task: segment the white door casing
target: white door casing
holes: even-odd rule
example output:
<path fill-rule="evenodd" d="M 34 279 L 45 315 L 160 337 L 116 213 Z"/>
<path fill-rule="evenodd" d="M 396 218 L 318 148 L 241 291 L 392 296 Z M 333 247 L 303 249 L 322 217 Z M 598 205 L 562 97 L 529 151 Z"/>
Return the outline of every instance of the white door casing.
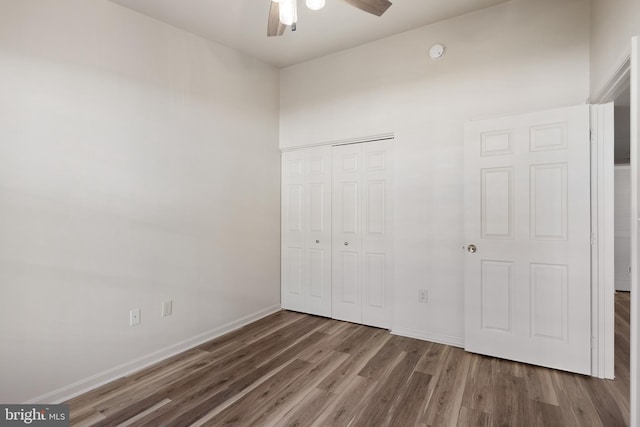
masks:
<path fill-rule="evenodd" d="M 333 318 L 390 329 L 393 297 L 393 200 L 393 156 L 392 143 L 387 140 L 360 144 L 352 144 L 333 147 L 332 163 L 333 167 L 333 251 L 332 304 Z"/>
<path fill-rule="evenodd" d="M 477 253 L 466 252 L 465 260 L 465 347 L 467 351 L 585 374 L 591 374 L 590 167 L 589 106 L 580 106 L 468 123 L 465 127 L 465 224 L 466 245 L 476 245 Z"/>
<path fill-rule="evenodd" d="M 590 105 L 591 163 L 591 200 L 592 208 L 591 215 L 593 243 L 592 248 L 592 306 L 591 319 L 593 343 L 592 352 L 592 375 L 601 378 L 614 379 L 615 294 L 615 265 L 614 250 L 615 198 L 614 147 L 615 143 L 614 120 L 614 103 Z"/>
<path fill-rule="evenodd" d="M 282 153 L 282 273 L 281 300 L 283 308 L 327 317 L 331 315 L 331 147 L 319 147 L 310 149 Z"/>
<path fill-rule="evenodd" d="M 638 167 L 640 163 L 638 144 L 640 144 L 640 50 L 638 37 L 633 37 L 631 45 L 631 71 L 630 75 L 631 91 L 631 181 L 632 188 L 631 195 L 631 213 L 632 217 L 631 248 L 631 295 L 630 348 L 631 352 L 630 363 L 630 426 L 636 426 L 640 424 L 640 366 L 639 357 L 640 329 L 638 324 L 640 305 L 640 291 L 638 269 L 640 264 L 638 258 L 640 254 L 640 240 L 638 223 L 640 219 L 639 195 L 640 187 L 640 173 Z"/>

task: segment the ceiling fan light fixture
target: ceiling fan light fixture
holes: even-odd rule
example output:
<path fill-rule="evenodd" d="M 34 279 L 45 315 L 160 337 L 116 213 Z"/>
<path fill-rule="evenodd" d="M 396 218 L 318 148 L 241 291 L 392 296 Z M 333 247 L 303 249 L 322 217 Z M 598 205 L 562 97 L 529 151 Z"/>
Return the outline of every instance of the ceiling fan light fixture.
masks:
<path fill-rule="evenodd" d="M 325 0 L 306 0 L 306 6 L 310 9 L 315 11 L 318 10 L 322 9 L 325 5 Z"/>
<path fill-rule="evenodd" d="M 297 0 L 278 0 L 280 4 L 279 9 L 279 16 L 280 22 L 284 25 L 292 25 L 297 22 Z"/>

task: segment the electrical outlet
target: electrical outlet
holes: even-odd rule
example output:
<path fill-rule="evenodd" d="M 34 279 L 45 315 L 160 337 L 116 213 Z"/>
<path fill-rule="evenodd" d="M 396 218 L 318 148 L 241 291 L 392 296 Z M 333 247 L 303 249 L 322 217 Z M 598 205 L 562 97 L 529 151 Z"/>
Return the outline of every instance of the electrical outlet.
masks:
<path fill-rule="evenodd" d="M 418 292 L 418 301 L 421 303 L 427 303 L 428 301 L 428 291 L 423 289 L 420 289 Z"/>
<path fill-rule="evenodd" d="M 172 315 L 172 300 L 167 300 L 162 302 L 162 317 L 166 317 Z"/>
<path fill-rule="evenodd" d="M 141 320 L 141 313 L 140 309 L 134 309 L 130 311 L 130 326 L 134 326 L 140 324 Z"/>

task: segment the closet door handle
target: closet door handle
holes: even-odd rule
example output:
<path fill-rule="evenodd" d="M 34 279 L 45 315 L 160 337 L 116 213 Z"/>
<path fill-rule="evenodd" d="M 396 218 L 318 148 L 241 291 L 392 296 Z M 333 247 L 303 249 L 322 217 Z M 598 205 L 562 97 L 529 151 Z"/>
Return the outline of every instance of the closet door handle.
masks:
<path fill-rule="evenodd" d="M 344 245 L 347 246 L 350 244 L 348 242 L 344 242 Z"/>
<path fill-rule="evenodd" d="M 314 241 L 318 244 L 320 243 L 320 240 L 318 240 Z"/>

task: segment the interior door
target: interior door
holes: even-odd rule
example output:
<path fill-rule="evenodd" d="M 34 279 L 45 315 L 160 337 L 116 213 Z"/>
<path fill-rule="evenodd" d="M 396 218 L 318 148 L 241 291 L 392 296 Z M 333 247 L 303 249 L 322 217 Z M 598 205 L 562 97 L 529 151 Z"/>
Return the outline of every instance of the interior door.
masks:
<path fill-rule="evenodd" d="M 331 318 L 331 147 L 319 147 L 315 148 L 282 153 L 282 268 L 281 303 L 283 308 Z"/>
<path fill-rule="evenodd" d="M 363 266 L 362 279 L 362 323 L 367 325 L 385 328 L 391 328 L 391 320 L 393 297 L 393 169 L 394 164 L 392 143 L 388 141 L 379 141 L 362 144 L 362 161 L 363 165 L 362 178 L 363 195 L 362 206 L 362 262 Z"/>
<path fill-rule="evenodd" d="M 331 282 L 331 175 L 331 148 L 327 146 L 314 148 L 306 150 L 305 169 L 305 209 L 308 227 L 308 232 L 306 236 L 306 271 L 308 286 L 305 300 L 307 313 L 328 317 L 332 317 Z"/>
<path fill-rule="evenodd" d="M 351 144 L 333 147 L 332 152 L 332 190 L 333 198 L 332 205 L 333 241 L 332 248 L 333 266 L 332 279 L 332 306 L 333 318 L 356 323 L 362 323 L 362 202 L 362 144 Z"/>
<path fill-rule="evenodd" d="M 332 183 L 333 203 L 333 281 L 333 318 L 384 328 L 391 328 L 393 293 L 393 154 L 392 143 L 388 141 L 360 143 L 333 147 L 332 159 L 333 173 Z"/>
<path fill-rule="evenodd" d="M 305 282 L 305 254 L 307 243 L 305 217 L 305 175 L 304 171 L 305 163 L 305 151 L 282 152 L 282 188 L 281 192 L 282 202 L 281 232 L 282 236 L 281 247 L 281 258 L 282 262 L 281 273 L 282 277 L 281 288 L 281 304 L 283 308 L 296 311 L 305 311 L 305 290 L 307 286 Z"/>
<path fill-rule="evenodd" d="M 465 260 L 465 350 L 472 352 L 585 374 L 591 374 L 590 203 L 590 161 L 589 106 L 580 106 L 468 123 L 465 129 L 465 231 L 467 241 Z"/>

